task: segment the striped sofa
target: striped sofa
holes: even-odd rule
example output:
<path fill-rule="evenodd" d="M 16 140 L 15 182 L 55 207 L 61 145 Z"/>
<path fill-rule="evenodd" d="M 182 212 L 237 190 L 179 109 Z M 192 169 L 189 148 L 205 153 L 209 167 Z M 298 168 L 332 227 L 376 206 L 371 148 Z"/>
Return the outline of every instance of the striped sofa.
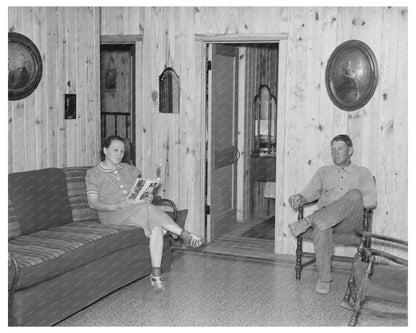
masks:
<path fill-rule="evenodd" d="M 9 210 L 8 227 L 9 279 L 9 326 L 50 326 L 78 311 L 113 291 L 133 281 L 150 274 L 151 268 L 148 240 L 140 228 L 132 226 L 101 225 L 96 212 L 88 207 L 84 179 L 87 167 L 71 167 L 62 169 L 52 168 L 9 174 Z M 169 269 L 171 261 L 171 238 L 166 238 L 164 244 L 164 253 L 162 265 L 165 270 Z M 176 217 L 176 208 L 173 203 L 174 214 Z"/>

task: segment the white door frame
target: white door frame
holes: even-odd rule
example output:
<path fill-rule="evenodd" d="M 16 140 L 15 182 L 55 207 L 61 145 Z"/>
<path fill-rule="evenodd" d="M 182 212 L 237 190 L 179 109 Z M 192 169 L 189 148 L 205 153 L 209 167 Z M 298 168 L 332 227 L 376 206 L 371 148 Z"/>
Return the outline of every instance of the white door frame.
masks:
<path fill-rule="evenodd" d="M 227 35 L 221 34 L 195 34 L 196 58 L 197 69 L 196 74 L 197 81 L 199 80 L 201 89 L 200 94 L 200 110 L 204 113 L 201 117 L 201 131 L 204 131 L 201 137 L 200 146 L 205 148 L 200 150 L 201 174 L 200 198 L 206 198 L 205 192 L 207 191 L 205 183 L 207 153 L 205 147 L 208 137 L 206 129 L 208 119 L 206 118 L 208 107 L 206 97 L 207 87 L 205 74 L 207 69 L 206 56 L 206 48 L 207 44 L 216 43 L 234 43 L 238 44 L 263 43 L 279 43 L 279 73 L 278 77 L 279 81 L 278 90 L 278 118 L 277 128 L 276 167 L 276 184 L 280 183 L 282 186 L 276 186 L 276 204 L 283 194 L 284 164 L 284 128 L 286 92 L 285 78 L 286 78 L 287 47 L 288 33 L 277 33 L 273 34 L 231 34 Z M 277 241 L 278 237 L 282 232 L 283 227 L 276 223 L 283 218 L 283 209 L 275 212 L 275 254 L 277 252 Z M 206 234 L 205 205 L 201 205 L 200 216 L 203 216 L 203 229 Z M 278 214 L 282 215 L 280 219 Z"/>

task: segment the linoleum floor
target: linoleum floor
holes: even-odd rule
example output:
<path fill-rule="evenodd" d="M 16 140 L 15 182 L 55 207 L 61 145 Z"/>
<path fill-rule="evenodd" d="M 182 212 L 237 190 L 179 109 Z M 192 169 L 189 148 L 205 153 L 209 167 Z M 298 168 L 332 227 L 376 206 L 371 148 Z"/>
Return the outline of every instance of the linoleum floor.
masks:
<path fill-rule="evenodd" d="M 343 271 L 335 272 L 330 294 L 325 296 L 319 295 L 314 292 L 316 273 L 313 269 L 305 270 L 300 281 L 294 280 L 293 265 L 288 263 L 235 257 L 201 252 L 174 250 L 173 264 L 170 271 L 163 274 L 168 288 L 163 292 L 155 293 L 151 288 L 148 278 L 141 279 L 111 294 L 62 322 L 57 326 L 261 326 L 346 326 L 351 312 L 339 306 L 346 286 L 347 273 Z M 406 326 L 408 320 L 390 319 L 367 316 L 362 316 L 358 326 Z"/>

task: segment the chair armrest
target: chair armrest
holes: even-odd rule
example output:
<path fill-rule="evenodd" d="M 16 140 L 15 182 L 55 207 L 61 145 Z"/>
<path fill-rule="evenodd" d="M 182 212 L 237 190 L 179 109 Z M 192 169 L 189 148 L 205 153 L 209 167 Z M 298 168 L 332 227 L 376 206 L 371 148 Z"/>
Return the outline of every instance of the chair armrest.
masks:
<path fill-rule="evenodd" d="M 364 248 L 363 251 L 367 257 L 376 256 L 382 257 L 386 259 L 396 263 L 400 265 L 407 266 L 408 266 L 408 262 L 407 260 L 391 254 L 385 252 L 380 250 L 369 248 Z"/>
<path fill-rule="evenodd" d="M 315 200 L 313 201 L 301 204 L 299 204 L 298 209 L 298 220 L 302 219 L 304 216 L 304 207 L 310 206 L 317 203 L 318 201 L 319 200 Z"/>
<path fill-rule="evenodd" d="M 159 196 L 154 196 L 153 199 L 152 204 L 157 205 L 166 205 L 171 207 L 173 211 L 173 215 L 172 218 L 175 222 L 177 218 L 177 208 L 175 203 L 171 200 L 162 198 Z"/>
<path fill-rule="evenodd" d="M 391 237 L 382 235 L 376 234 L 366 231 L 356 231 L 357 233 L 366 238 L 373 238 L 382 240 L 398 244 L 406 246 L 408 246 L 408 242 L 406 241 Z"/>
<path fill-rule="evenodd" d="M 303 208 L 305 206 L 309 206 L 317 203 L 318 201 L 319 200 L 315 200 L 310 202 L 309 202 L 301 204 L 300 204 L 298 209 L 302 208 L 301 207 Z"/>

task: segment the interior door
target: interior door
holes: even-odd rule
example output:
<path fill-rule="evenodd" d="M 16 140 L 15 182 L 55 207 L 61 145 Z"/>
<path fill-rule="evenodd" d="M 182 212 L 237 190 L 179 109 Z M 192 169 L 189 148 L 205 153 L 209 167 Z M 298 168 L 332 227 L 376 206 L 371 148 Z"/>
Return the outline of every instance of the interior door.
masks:
<path fill-rule="evenodd" d="M 237 140 L 238 64 L 238 48 L 233 46 L 221 44 L 212 44 L 209 56 L 211 60 L 211 72 L 208 76 L 208 126 L 207 197 L 207 203 L 210 208 L 207 217 L 207 233 L 208 241 L 212 241 L 226 232 L 236 223 L 237 185 L 237 161 L 238 157 Z"/>

